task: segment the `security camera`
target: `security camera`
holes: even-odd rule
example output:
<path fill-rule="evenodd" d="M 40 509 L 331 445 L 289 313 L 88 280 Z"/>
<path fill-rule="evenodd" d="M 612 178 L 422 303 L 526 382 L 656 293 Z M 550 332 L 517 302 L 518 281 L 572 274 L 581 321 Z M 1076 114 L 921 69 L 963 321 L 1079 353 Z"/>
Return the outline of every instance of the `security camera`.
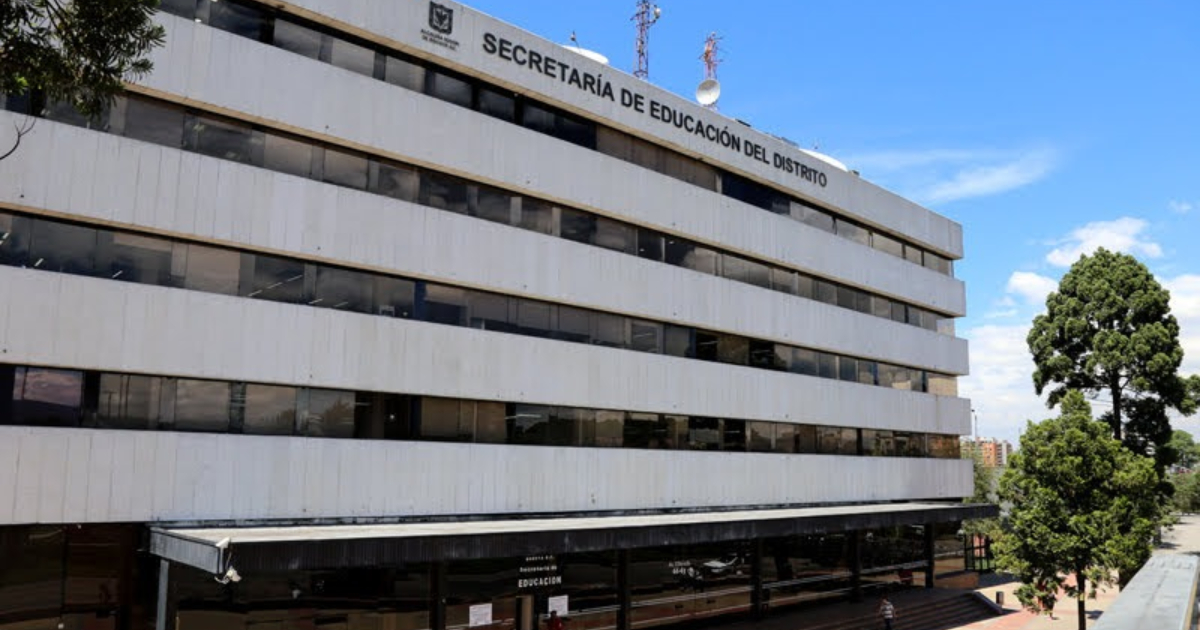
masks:
<path fill-rule="evenodd" d="M 241 577 L 235 568 L 229 567 L 224 573 L 223 575 L 214 575 L 214 580 L 222 584 L 228 584 L 231 582 L 236 583 L 241 581 Z"/>
<path fill-rule="evenodd" d="M 226 537 L 216 542 L 214 546 L 218 549 L 224 550 L 228 547 L 231 541 L 231 537 Z"/>

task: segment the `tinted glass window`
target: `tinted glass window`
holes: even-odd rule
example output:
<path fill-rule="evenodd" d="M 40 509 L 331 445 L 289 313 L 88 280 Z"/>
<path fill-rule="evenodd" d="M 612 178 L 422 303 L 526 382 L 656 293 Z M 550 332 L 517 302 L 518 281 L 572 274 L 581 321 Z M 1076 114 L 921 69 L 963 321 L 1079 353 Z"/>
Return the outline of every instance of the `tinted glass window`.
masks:
<path fill-rule="evenodd" d="M 562 238 L 584 243 L 591 243 L 596 231 L 596 216 L 570 209 L 562 208 L 560 212 L 560 234 Z"/>
<path fill-rule="evenodd" d="M 543 406 L 523 404 L 510 404 L 507 418 L 508 444 L 548 444 L 548 431 L 552 408 Z"/>
<path fill-rule="evenodd" d="M 0 423 L 7 423 L 31 426 L 74 427 L 79 425 L 82 411 L 83 387 L 83 373 L 79 371 L 19 367 L 14 369 L 12 418 L 0 419 Z"/>
<path fill-rule="evenodd" d="M 796 425 L 785 423 L 773 423 L 773 427 L 775 434 L 773 446 L 775 452 L 784 453 L 793 453 L 797 452 L 797 436 Z"/>
<path fill-rule="evenodd" d="M 712 418 L 703 418 L 691 417 L 688 423 L 688 447 L 693 450 L 720 450 L 722 442 L 721 420 Z"/>
<path fill-rule="evenodd" d="M 814 298 L 819 301 L 828 304 L 837 304 L 837 286 L 827 281 L 816 279 L 818 280 L 814 280 L 815 292 Z"/>
<path fill-rule="evenodd" d="M 769 422 L 752 421 L 746 423 L 747 437 L 747 446 L 748 450 L 756 452 L 770 452 L 775 450 L 775 423 Z"/>
<path fill-rule="evenodd" d="M 388 56 L 385 63 L 385 81 L 418 92 L 423 92 L 425 83 L 425 69 L 421 66 L 411 62 L 394 57 Z"/>
<path fill-rule="evenodd" d="M 838 219 L 836 223 L 837 234 L 840 236 L 861 244 L 870 244 L 870 233 L 865 229 L 852 223 Z"/>
<path fill-rule="evenodd" d="M 262 133 L 241 124 L 223 121 L 204 116 L 188 115 L 184 144 L 188 150 L 224 159 L 251 164 L 263 164 L 262 155 L 264 140 Z"/>
<path fill-rule="evenodd" d="M 593 318 L 594 329 L 593 338 L 593 344 L 621 348 L 629 347 L 627 324 L 626 318 L 620 316 L 603 313 L 594 313 Z"/>
<path fill-rule="evenodd" d="M 368 159 L 364 156 L 343 152 L 327 148 L 324 152 L 324 163 L 323 180 L 337 185 L 360 189 L 366 189 L 368 178 Z"/>
<path fill-rule="evenodd" d="M 770 274 L 768 268 L 763 264 L 726 253 L 723 257 L 723 275 L 727 278 L 741 282 L 763 287 L 770 287 Z"/>
<path fill-rule="evenodd" d="M 905 259 L 918 265 L 923 264 L 923 251 L 916 247 L 909 245 L 905 245 L 904 249 L 905 251 Z"/>
<path fill-rule="evenodd" d="M 305 302 L 304 287 L 304 264 L 294 260 L 262 255 L 242 254 L 243 272 L 241 276 L 242 283 L 240 295 L 280 302 L 293 303 Z"/>
<path fill-rule="evenodd" d="M 796 294 L 797 288 L 797 273 L 789 270 L 777 268 L 770 269 L 771 289 L 782 292 L 792 294 Z"/>
<path fill-rule="evenodd" d="M 474 215 L 484 219 L 505 224 L 513 224 L 513 198 L 511 194 L 488 186 L 478 186 L 477 200 Z"/>
<path fill-rule="evenodd" d="M 354 437 L 354 416 L 355 396 L 351 391 L 312 389 L 307 391 L 308 397 L 308 406 L 304 424 L 306 436 L 349 438 Z"/>
<path fill-rule="evenodd" d="M 658 261 L 663 260 L 663 237 L 660 233 L 644 228 L 637 228 L 637 250 L 638 256 L 646 259 Z"/>
<path fill-rule="evenodd" d="M 847 357 L 840 357 L 838 362 L 839 366 L 838 378 L 844 381 L 857 382 L 858 378 L 858 360 Z"/>
<path fill-rule="evenodd" d="M 592 335 L 592 313 L 581 309 L 561 305 L 557 307 L 558 321 L 554 337 L 558 339 L 586 343 L 590 342 Z"/>
<path fill-rule="evenodd" d="M 180 379 L 175 382 L 176 388 L 174 418 L 174 429 L 181 431 L 225 432 L 229 430 L 230 393 L 230 384 L 225 382 Z"/>
<path fill-rule="evenodd" d="M 91 228 L 44 220 L 33 220 L 32 225 L 32 236 L 29 247 L 29 266 L 38 269 L 84 275 L 93 275 L 96 270 L 97 231 Z"/>
<path fill-rule="evenodd" d="M 519 299 L 495 294 L 476 292 L 468 293 L 470 320 L 469 325 L 474 328 L 504 332 L 512 332 L 516 330 L 515 319 L 515 307 L 510 314 L 510 302 Z"/>
<path fill-rule="evenodd" d="M 629 254 L 635 254 L 637 249 L 636 232 L 631 226 L 598 216 L 595 220 L 595 231 L 593 243 L 604 248 Z"/>
<path fill-rule="evenodd" d="M 408 318 L 412 317 L 414 306 L 414 292 L 415 286 L 412 281 L 396 278 L 377 276 L 374 280 L 374 286 L 375 314 L 393 317 Z"/>
<path fill-rule="evenodd" d="M 718 334 L 717 340 L 718 362 L 740 365 L 747 365 L 749 361 L 749 341 L 747 338 L 735 335 Z"/>
<path fill-rule="evenodd" d="M 871 244 L 874 248 L 897 257 L 903 257 L 904 253 L 903 245 L 898 241 L 892 238 L 879 233 L 872 234 Z"/>
<path fill-rule="evenodd" d="M 168 240 L 126 233 L 104 231 L 100 237 L 101 242 L 98 275 L 125 281 L 164 286 L 172 286 L 172 254 L 175 246 Z"/>
<path fill-rule="evenodd" d="M 722 174 L 722 193 L 728 196 L 748 204 L 769 210 L 773 208 L 777 193 L 762 185 L 735 174 L 726 172 Z"/>
<path fill-rule="evenodd" d="M 309 177 L 312 173 L 313 148 L 311 144 L 275 134 L 265 136 L 264 142 L 264 166 L 269 169 L 303 177 Z"/>
<path fill-rule="evenodd" d="M 631 341 L 630 348 L 639 351 L 658 353 L 662 353 L 663 324 L 655 322 L 640 320 L 631 320 Z"/>
<path fill-rule="evenodd" d="M 461 326 L 466 324 L 466 292 L 462 289 L 437 285 L 428 285 L 425 292 L 424 305 L 427 321 L 446 324 Z"/>
<path fill-rule="evenodd" d="M 432 96 L 470 109 L 472 102 L 472 92 L 471 85 L 465 81 L 433 70 L 427 70 L 427 93 Z"/>
<path fill-rule="evenodd" d="M 619 411 L 602 411 L 596 411 L 594 445 L 600 447 L 623 447 L 623 442 L 625 417 L 626 413 Z"/>
<path fill-rule="evenodd" d="M 314 292 L 309 304 L 315 306 L 365 313 L 375 313 L 371 292 L 373 278 L 368 274 L 352 270 L 323 266 L 316 267 L 316 279 Z"/>
<path fill-rule="evenodd" d="M 509 122 L 515 122 L 516 105 L 513 96 L 509 94 L 502 94 L 487 88 L 480 88 L 478 108 L 480 112 Z"/>
<path fill-rule="evenodd" d="M 238 252 L 189 243 L 186 252 L 186 271 L 183 286 L 188 289 L 231 295 L 238 294 L 240 272 L 241 256 Z"/>
<path fill-rule="evenodd" d="M 454 177 L 426 171 L 421 171 L 420 203 L 425 205 L 462 214 L 467 214 L 469 207 L 469 185 L 464 181 Z"/>
<path fill-rule="evenodd" d="M 664 336 L 664 352 L 670 356 L 683 357 L 687 357 L 691 356 L 692 332 L 689 328 L 669 325 L 665 325 Z"/>
<path fill-rule="evenodd" d="M 0 212 L 0 264 L 16 266 L 24 266 L 28 264 L 28 247 L 32 229 L 30 219 Z"/>
<path fill-rule="evenodd" d="M 722 450 L 731 451 L 745 451 L 747 447 L 746 428 L 746 422 L 741 420 L 733 420 L 727 419 L 722 421 Z"/>
<path fill-rule="evenodd" d="M 314 59 L 328 59 L 329 51 L 331 45 L 329 36 L 296 24 L 283 19 L 276 19 L 274 26 L 274 44 L 281 48 Z"/>
<path fill-rule="evenodd" d="M 340 39 L 334 37 L 331 42 L 330 64 L 368 77 L 373 76 L 375 61 L 375 52 L 369 48 Z"/>
<path fill-rule="evenodd" d="M 373 192 L 409 202 L 415 202 L 419 199 L 420 183 L 420 177 L 416 170 L 412 168 L 395 164 L 372 161 L 370 165 L 370 174 L 369 189 Z"/>
<path fill-rule="evenodd" d="M 538 232 L 544 234 L 552 234 L 557 235 L 558 230 L 554 207 L 547 203 L 532 198 L 521 198 L 518 226 L 524 229 Z"/>
<path fill-rule="evenodd" d="M 100 393 L 98 401 L 97 418 L 100 427 L 119 429 L 147 430 L 157 428 L 159 419 L 162 394 L 162 378 L 114 374 L 101 374 L 100 379 Z"/>
<path fill-rule="evenodd" d="M 208 24 L 215 28 L 258 41 L 263 39 L 263 31 L 266 24 L 265 15 L 260 10 L 226 0 L 222 2 L 209 2 L 209 15 Z"/>
<path fill-rule="evenodd" d="M 838 357 L 829 353 L 817 352 L 817 359 L 818 375 L 823 378 L 838 378 Z"/>
<path fill-rule="evenodd" d="M 834 224 L 834 220 L 832 216 L 820 210 L 811 207 L 799 202 L 793 201 L 790 207 L 790 213 L 793 218 L 805 224 L 827 232 L 833 233 L 835 229 Z"/>
<path fill-rule="evenodd" d="M 795 348 L 792 352 L 792 359 L 789 370 L 794 373 L 815 376 L 819 374 L 817 351 Z"/>
<path fill-rule="evenodd" d="M 296 388 L 253 384 L 245 386 L 245 405 L 243 431 L 248 434 L 271 435 L 291 435 L 294 431 L 296 416 L 296 396 L 297 392 Z"/>

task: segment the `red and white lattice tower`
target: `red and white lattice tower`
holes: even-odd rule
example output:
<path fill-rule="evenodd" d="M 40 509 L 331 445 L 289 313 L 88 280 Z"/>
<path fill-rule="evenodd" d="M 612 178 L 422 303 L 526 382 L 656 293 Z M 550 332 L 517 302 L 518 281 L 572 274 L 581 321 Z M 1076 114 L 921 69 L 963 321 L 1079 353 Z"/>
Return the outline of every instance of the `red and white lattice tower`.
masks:
<path fill-rule="evenodd" d="M 719 42 L 721 38 L 717 36 L 716 32 L 711 32 L 706 39 L 703 52 L 700 58 L 704 63 L 705 67 L 705 79 L 717 79 L 717 69 L 722 60 L 719 57 Z"/>
<path fill-rule="evenodd" d="M 638 0 L 637 9 L 631 20 L 635 22 L 637 29 L 637 36 L 635 45 L 636 55 L 636 63 L 633 75 L 644 80 L 648 78 L 649 51 L 648 46 L 649 29 L 656 23 L 661 15 L 661 10 L 657 5 L 653 5 L 649 0 Z"/>

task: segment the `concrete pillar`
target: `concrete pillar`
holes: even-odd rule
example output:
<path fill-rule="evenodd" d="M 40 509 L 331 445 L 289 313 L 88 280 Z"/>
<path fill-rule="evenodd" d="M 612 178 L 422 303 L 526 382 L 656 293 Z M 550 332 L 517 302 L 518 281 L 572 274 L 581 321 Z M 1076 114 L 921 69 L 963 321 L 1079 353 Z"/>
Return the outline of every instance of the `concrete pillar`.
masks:
<path fill-rule="evenodd" d="M 926 523 L 924 526 L 924 558 L 927 564 L 925 571 L 925 588 L 934 588 L 935 562 L 935 548 L 934 523 Z"/>
<path fill-rule="evenodd" d="M 443 561 L 433 562 L 431 567 L 430 619 L 431 630 L 445 630 L 446 626 L 447 573 L 447 563 Z"/>
<path fill-rule="evenodd" d="M 751 565 L 751 609 L 756 620 L 762 620 L 766 615 L 766 601 L 764 596 L 762 570 L 763 546 L 763 540 L 760 538 L 753 541 L 749 561 Z"/>
<path fill-rule="evenodd" d="M 631 551 L 627 549 L 617 550 L 617 588 L 618 608 L 616 630 L 630 630 L 632 623 L 632 595 L 630 569 Z"/>
<path fill-rule="evenodd" d="M 862 601 L 862 572 L 861 541 L 862 535 L 860 531 L 855 531 L 850 533 L 848 550 L 849 556 L 849 563 L 851 570 L 851 601 Z"/>

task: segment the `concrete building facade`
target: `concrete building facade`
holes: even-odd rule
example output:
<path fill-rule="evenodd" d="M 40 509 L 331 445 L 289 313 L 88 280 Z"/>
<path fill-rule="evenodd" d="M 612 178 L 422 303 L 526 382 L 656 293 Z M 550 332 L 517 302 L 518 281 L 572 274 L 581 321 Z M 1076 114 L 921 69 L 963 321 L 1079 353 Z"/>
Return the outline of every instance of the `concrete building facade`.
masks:
<path fill-rule="evenodd" d="M 960 226 L 805 151 L 457 3 L 300 0 L 279 3 L 163 1 L 167 45 L 154 53 L 155 71 L 91 122 L 36 93 L 4 96 L 0 127 L 30 115 L 42 118 L 0 170 L 0 283 L 12 297 L 0 311 L 0 477 L 0 545 L 10 567 L 0 571 L 0 628 L 270 627 L 529 628 L 554 608 L 582 627 L 646 627 L 861 593 L 887 576 L 920 573 L 931 584 L 941 533 L 989 508 L 954 503 L 971 492 L 971 465 L 958 458 L 957 437 L 969 431 L 970 403 L 956 395 L 955 378 L 967 372 L 967 346 L 953 331 L 966 299 L 951 264 L 963 254 Z"/>

